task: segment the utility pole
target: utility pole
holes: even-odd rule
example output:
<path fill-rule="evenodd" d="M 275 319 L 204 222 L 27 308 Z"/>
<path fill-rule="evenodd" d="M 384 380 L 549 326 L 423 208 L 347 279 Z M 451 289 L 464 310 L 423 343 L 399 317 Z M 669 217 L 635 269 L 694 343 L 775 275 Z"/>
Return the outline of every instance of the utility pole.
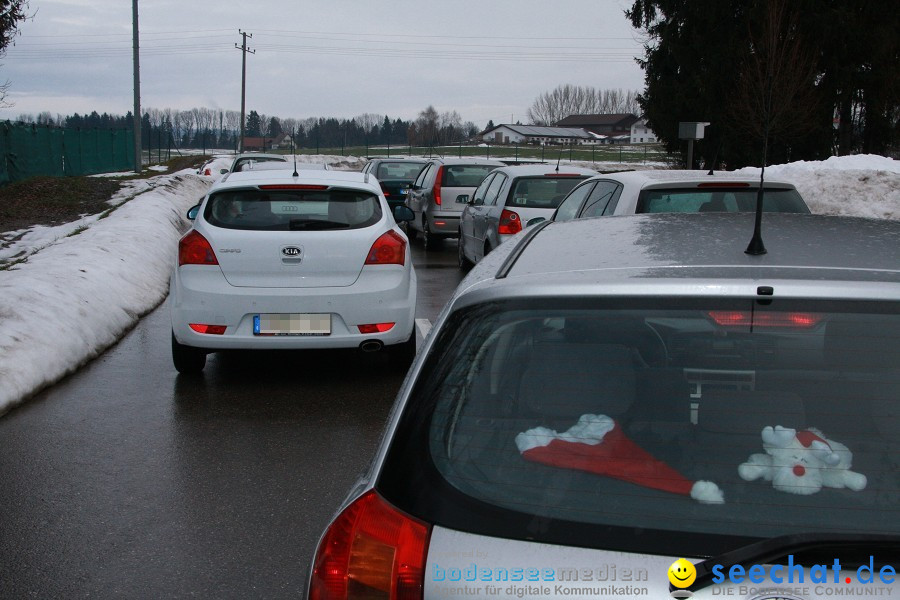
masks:
<path fill-rule="evenodd" d="M 138 0 L 132 0 L 133 16 L 133 73 L 134 87 L 134 106 L 133 123 L 134 135 L 135 173 L 140 174 L 142 170 L 141 116 L 140 111 L 140 81 L 139 58 L 139 36 L 138 13 Z"/>
<path fill-rule="evenodd" d="M 242 80 L 241 103 L 241 125 L 240 138 L 239 153 L 243 152 L 244 146 L 245 127 L 246 115 L 245 105 L 246 82 L 246 59 L 247 53 L 255 54 L 255 50 L 252 50 L 247 47 L 247 37 L 252 38 L 252 34 L 239 30 L 239 34 L 242 35 L 242 43 L 239 47 L 236 43 L 235 48 L 242 50 Z"/>

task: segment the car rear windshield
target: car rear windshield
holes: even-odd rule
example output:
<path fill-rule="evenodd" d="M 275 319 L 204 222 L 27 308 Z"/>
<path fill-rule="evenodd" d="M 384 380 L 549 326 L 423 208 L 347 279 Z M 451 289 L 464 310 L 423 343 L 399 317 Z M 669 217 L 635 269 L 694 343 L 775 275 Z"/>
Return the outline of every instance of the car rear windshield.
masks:
<path fill-rule="evenodd" d="M 378 197 L 368 192 L 336 189 L 323 190 L 228 190 L 211 195 L 204 210 L 204 218 L 213 225 L 229 229 L 286 231 L 295 230 L 322 230 L 355 229 L 370 226 L 381 220 L 382 213 Z"/>
<path fill-rule="evenodd" d="M 406 162 L 397 162 L 383 162 L 379 164 L 375 177 L 381 181 L 402 180 L 413 181 L 421 170 L 424 163 Z"/>
<path fill-rule="evenodd" d="M 445 187 L 477 187 L 491 170 L 497 168 L 496 166 L 486 165 L 445 165 L 442 178 L 441 185 Z"/>
<path fill-rule="evenodd" d="M 580 182 L 588 176 L 581 176 L 577 177 L 569 176 L 556 177 L 552 176 L 517 178 L 513 184 L 506 205 L 527 208 L 540 208 L 555 209 L 566 195 Z"/>
<path fill-rule="evenodd" d="M 452 316 L 442 328 L 400 420 L 377 486 L 388 499 L 421 519 L 455 529 L 504 537 L 636 551 L 699 555 L 726 550 L 736 537 L 752 539 L 807 532 L 900 533 L 900 318 L 895 304 L 687 299 L 574 300 L 525 300 L 485 305 Z"/>
<path fill-rule="evenodd" d="M 756 208 L 758 188 L 742 187 L 743 188 L 679 189 L 657 189 L 643 190 L 640 194 L 637 207 L 637 213 L 706 212 L 755 212 Z M 810 211 L 798 192 L 793 189 L 784 189 L 764 188 L 763 210 L 767 212 L 806 213 Z"/>

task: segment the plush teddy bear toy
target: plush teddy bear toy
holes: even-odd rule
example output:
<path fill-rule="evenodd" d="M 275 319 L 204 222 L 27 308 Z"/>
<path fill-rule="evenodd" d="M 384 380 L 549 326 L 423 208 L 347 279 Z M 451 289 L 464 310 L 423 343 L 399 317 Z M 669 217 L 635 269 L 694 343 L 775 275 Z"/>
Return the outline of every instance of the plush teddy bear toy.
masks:
<path fill-rule="evenodd" d="M 851 471 L 852 453 L 844 444 L 826 438 L 818 429 L 797 430 L 780 426 L 766 426 L 762 432 L 763 447 L 767 454 L 754 454 L 738 467 L 739 476 L 747 482 L 762 478 L 772 482 L 774 488 L 780 491 L 804 495 L 816 493 L 823 487 L 846 488 L 856 491 L 864 489 L 867 483 L 866 475 Z"/>

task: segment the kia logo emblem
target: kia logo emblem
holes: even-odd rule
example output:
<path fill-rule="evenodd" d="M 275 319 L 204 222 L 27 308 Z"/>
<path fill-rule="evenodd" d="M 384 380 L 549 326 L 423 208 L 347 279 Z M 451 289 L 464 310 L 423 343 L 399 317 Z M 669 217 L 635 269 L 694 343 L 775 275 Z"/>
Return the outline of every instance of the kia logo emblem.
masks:
<path fill-rule="evenodd" d="M 297 247 L 291 246 L 286 246 L 288 247 L 283 247 L 281 251 L 284 256 L 293 257 L 297 257 L 301 255 L 302 249 Z"/>

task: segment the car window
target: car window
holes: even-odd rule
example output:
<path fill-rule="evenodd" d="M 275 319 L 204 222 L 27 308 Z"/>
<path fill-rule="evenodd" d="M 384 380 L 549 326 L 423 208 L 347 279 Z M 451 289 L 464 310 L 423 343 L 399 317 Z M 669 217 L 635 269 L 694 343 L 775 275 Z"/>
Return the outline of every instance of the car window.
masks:
<path fill-rule="evenodd" d="M 421 189 L 424 185 L 424 182 L 427 177 L 435 165 L 432 163 L 428 163 L 421 171 L 418 175 L 413 185 Z"/>
<path fill-rule="evenodd" d="M 474 187 L 478 186 L 487 174 L 497 167 L 493 165 L 445 165 L 441 185 L 445 187 Z"/>
<path fill-rule="evenodd" d="M 621 191 L 621 185 L 615 182 L 607 181 L 598 181 L 597 185 L 584 205 L 579 216 L 581 218 L 600 216 L 612 213 L 615 207 L 615 203 Z"/>
<path fill-rule="evenodd" d="M 491 174 L 482 181 L 482 183 L 478 186 L 473 194 L 473 204 L 480 205 L 484 203 L 484 199 L 489 186 L 493 180 L 496 176 L 496 174 Z"/>
<path fill-rule="evenodd" d="M 238 172 L 252 169 L 253 164 L 257 163 L 272 162 L 286 162 L 287 159 L 271 157 L 248 157 L 235 160 L 232 171 Z"/>
<path fill-rule="evenodd" d="M 379 164 L 375 175 L 377 179 L 382 181 L 399 180 L 412 180 L 416 178 L 424 163 L 406 162 L 396 161 L 398 162 L 383 162 Z"/>
<path fill-rule="evenodd" d="M 212 225 L 228 229 L 285 231 L 302 230 L 355 229 L 372 225 L 381 220 L 382 213 L 378 197 L 367 192 L 343 190 L 301 191 L 228 190 L 211 195 L 204 210 L 204 218 Z"/>
<path fill-rule="evenodd" d="M 560 204 L 553 218 L 556 221 L 566 221 L 574 219 L 585 199 L 594 187 L 596 183 L 592 181 L 574 188 L 569 194 Z"/>
<path fill-rule="evenodd" d="M 833 532 L 835 526 L 861 534 L 900 533 L 900 477 L 892 466 L 900 449 L 900 317 L 891 303 L 701 298 L 638 298 L 526 299 L 495 302 L 458 312 L 443 326 L 402 415 L 384 470 L 402 474 L 384 487 L 400 508 L 447 527 L 490 531 L 497 537 L 552 536 L 554 527 L 571 523 L 571 545 L 615 547 L 628 544 L 643 552 L 657 551 L 663 539 L 676 542 L 686 554 L 709 552 L 737 536 L 752 538 Z M 794 458 L 774 482 L 767 467 L 772 443 Z M 541 529 L 527 526 L 536 518 L 555 525 Z M 469 510 L 474 503 L 487 503 L 497 510 Z"/>
<path fill-rule="evenodd" d="M 557 177 L 551 176 L 517 178 L 511 188 L 506 205 L 527 208 L 540 208 L 555 209 L 571 190 L 579 183 L 588 177 L 586 175 L 581 177 L 565 176 Z"/>
<path fill-rule="evenodd" d="M 721 188 L 699 189 L 693 188 L 657 189 L 642 190 L 639 196 L 636 213 L 702 212 L 755 212 L 758 188 L 743 187 L 741 188 Z M 764 188 L 763 210 L 767 212 L 810 213 L 808 208 L 798 192 L 792 189 L 776 189 Z"/>
<path fill-rule="evenodd" d="M 502 173 L 498 173 L 491 183 L 486 192 L 484 200 L 484 205 L 495 205 L 500 191 L 500 190 L 508 178 L 507 176 Z"/>

